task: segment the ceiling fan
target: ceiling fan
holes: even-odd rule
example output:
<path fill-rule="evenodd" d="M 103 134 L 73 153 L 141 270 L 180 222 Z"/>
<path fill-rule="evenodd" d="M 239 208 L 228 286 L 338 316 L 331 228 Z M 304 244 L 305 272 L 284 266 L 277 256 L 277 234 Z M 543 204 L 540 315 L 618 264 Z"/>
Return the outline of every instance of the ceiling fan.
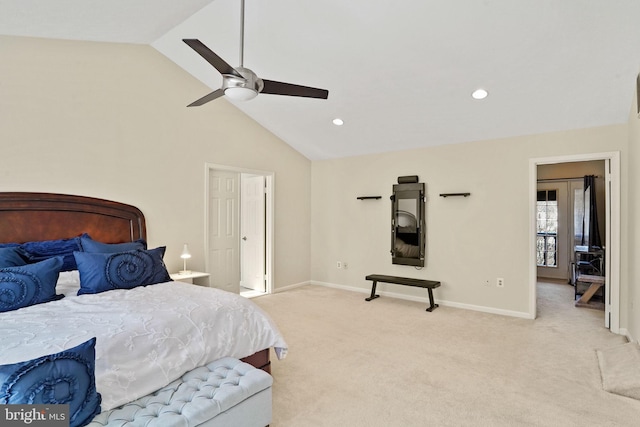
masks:
<path fill-rule="evenodd" d="M 328 99 L 328 90 L 321 89 L 269 80 L 259 78 L 253 71 L 243 66 L 244 24 L 244 0 L 241 0 L 241 29 L 240 52 L 240 66 L 235 68 L 230 65 L 197 39 L 183 39 L 183 41 L 200 55 L 222 74 L 223 80 L 221 88 L 214 91 L 188 105 L 187 107 L 200 106 L 224 95 L 234 100 L 249 100 L 254 98 L 260 93 L 315 98 Z"/>

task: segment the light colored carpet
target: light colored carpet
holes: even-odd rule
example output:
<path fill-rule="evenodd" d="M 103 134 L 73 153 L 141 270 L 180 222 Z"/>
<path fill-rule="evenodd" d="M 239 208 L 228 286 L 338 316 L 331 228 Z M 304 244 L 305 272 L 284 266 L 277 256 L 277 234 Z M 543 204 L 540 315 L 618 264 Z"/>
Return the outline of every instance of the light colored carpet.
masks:
<path fill-rule="evenodd" d="M 640 346 L 636 343 L 628 343 L 597 351 L 604 390 L 624 396 L 636 399 L 640 399 Z"/>
<path fill-rule="evenodd" d="M 273 427 L 345 426 L 637 426 L 640 422 L 640 401 L 608 393 L 602 387 L 596 350 L 623 344 L 627 340 L 604 329 L 603 312 L 574 307 L 572 286 L 541 283 L 538 290 L 538 319 L 533 321 L 440 306 L 431 313 L 425 311 L 426 304 L 384 297 L 366 303 L 364 294 L 311 285 L 254 299 L 278 324 L 290 348 L 286 360 L 272 362 L 273 383 Z"/>

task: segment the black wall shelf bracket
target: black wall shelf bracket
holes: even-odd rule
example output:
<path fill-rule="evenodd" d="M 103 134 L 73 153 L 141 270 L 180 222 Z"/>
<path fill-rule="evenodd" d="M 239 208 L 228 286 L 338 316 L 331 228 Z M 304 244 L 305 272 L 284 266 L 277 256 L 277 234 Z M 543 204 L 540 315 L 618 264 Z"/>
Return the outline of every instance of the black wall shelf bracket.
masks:
<path fill-rule="evenodd" d="M 383 197 L 381 196 L 360 196 L 356 198 L 359 200 L 377 199 L 381 199 Z"/>
<path fill-rule="evenodd" d="M 466 197 L 470 196 L 471 193 L 467 193 L 441 193 L 440 196 L 447 198 L 445 197 L 461 196 Z"/>

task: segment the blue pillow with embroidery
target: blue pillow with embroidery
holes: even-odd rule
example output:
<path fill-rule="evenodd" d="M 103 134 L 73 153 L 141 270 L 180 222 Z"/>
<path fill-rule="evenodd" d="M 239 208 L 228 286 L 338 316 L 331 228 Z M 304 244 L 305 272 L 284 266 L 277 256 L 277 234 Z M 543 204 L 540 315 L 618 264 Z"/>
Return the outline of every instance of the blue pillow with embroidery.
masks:
<path fill-rule="evenodd" d="M 0 247 L 0 268 L 7 267 L 21 266 L 27 264 L 26 260 L 27 254 L 18 246 L 13 247 Z"/>
<path fill-rule="evenodd" d="M 0 312 L 5 312 L 37 304 L 56 300 L 64 297 L 64 295 L 56 295 L 55 290 L 61 267 L 63 262 L 61 257 L 55 257 L 41 262 L 19 266 L 0 268 Z"/>
<path fill-rule="evenodd" d="M 76 295 L 93 294 L 116 289 L 131 289 L 136 287 L 171 281 L 163 260 L 166 247 L 160 247 L 150 250 L 137 250 L 115 253 L 98 253 L 74 252 L 80 277 L 80 289 Z"/>
<path fill-rule="evenodd" d="M 74 238 L 26 242 L 19 246 L 24 249 L 28 256 L 28 262 L 31 263 L 42 261 L 53 257 L 60 256 L 64 259 L 61 271 L 70 271 L 77 270 L 73 252 L 80 250 L 79 236 Z"/>
<path fill-rule="evenodd" d="M 70 427 L 78 427 L 87 425 L 100 412 L 101 396 L 96 390 L 95 379 L 95 347 L 96 339 L 95 337 L 75 347 L 61 352 L 14 364 L 0 365 L 0 404 L 69 404 Z"/>
<path fill-rule="evenodd" d="M 145 239 L 139 239 L 132 242 L 118 243 L 109 244 L 100 242 L 92 239 L 91 237 L 85 234 L 79 239 L 81 251 L 95 253 L 116 253 L 140 249 L 147 250 L 147 245 Z"/>

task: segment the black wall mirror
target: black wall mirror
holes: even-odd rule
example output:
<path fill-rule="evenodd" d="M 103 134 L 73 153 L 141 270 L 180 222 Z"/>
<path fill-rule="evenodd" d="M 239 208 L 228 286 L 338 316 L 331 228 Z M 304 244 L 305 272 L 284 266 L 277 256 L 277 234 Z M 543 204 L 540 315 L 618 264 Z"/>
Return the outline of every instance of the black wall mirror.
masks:
<path fill-rule="evenodd" d="M 398 184 L 393 185 L 391 224 L 392 222 L 391 246 L 392 263 L 396 264 L 418 266 L 423 267 L 425 258 L 425 239 L 426 235 L 425 224 L 425 183 L 419 183 L 417 176 L 398 177 Z"/>

